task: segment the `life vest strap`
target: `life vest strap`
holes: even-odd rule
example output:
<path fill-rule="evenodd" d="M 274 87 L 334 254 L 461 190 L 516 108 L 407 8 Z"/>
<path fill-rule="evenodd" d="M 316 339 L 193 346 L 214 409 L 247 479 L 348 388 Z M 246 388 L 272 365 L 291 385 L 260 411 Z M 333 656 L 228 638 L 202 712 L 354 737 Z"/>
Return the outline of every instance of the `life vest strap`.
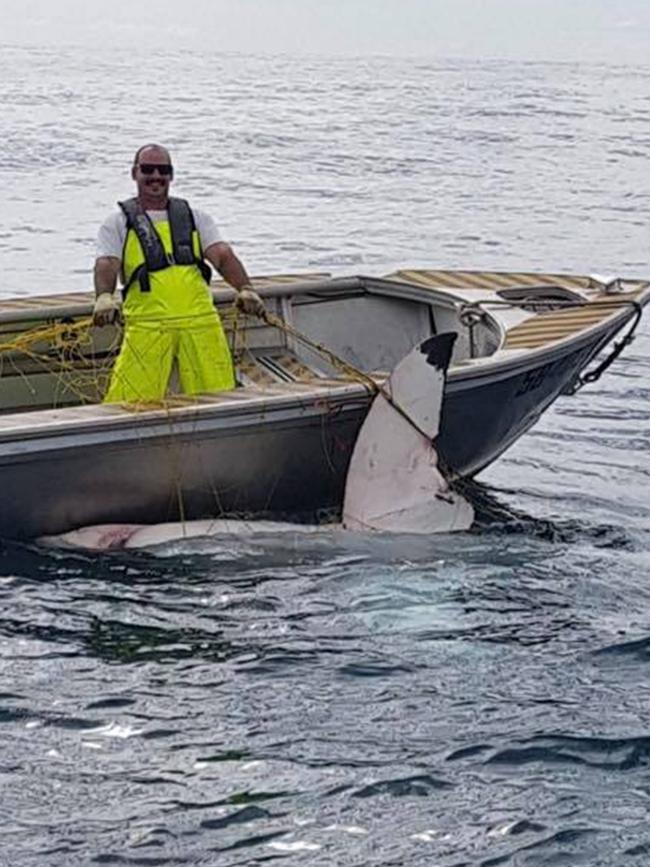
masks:
<path fill-rule="evenodd" d="M 140 291 L 146 293 L 151 291 L 149 272 L 144 263 L 135 268 L 128 281 L 122 290 L 122 296 L 125 300 L 129 288 L 137 281 L 140 285 Z"/>
<path fill-rule="evenodd" d="M 171 198 L 168 205 L 168 212 L 172 238 L 173 250 L 173 264 L 180 265 L 188 265 L 195 264 L 197 260 L 193 248 L 193 234 L 196 229 L 194 218 L 188 203 L 183 199 Z"/>

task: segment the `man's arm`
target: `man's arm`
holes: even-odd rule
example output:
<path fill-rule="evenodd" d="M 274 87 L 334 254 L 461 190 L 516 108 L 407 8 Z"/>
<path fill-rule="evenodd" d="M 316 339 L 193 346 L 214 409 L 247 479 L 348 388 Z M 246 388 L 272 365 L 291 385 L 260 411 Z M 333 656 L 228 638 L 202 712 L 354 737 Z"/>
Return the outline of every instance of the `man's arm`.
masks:
<path fill-rule="evenodd" d="M 94 275 L 94 283 L 96 298 L 93 314 L 94 325 L 101 326 L 114 322 L 117 317 L 119 310 L 114 294 L 121 265 L 120 260 L 114 257 L 106 256 L 100 256 L 95 260 Z"/>
<path fill-rule="evenodd" d="M 116 258 L 107 256 L 97 257 L 95 262 L 94 273 L 94 283 L 96 296 L 106 292 L 112 294 L 115 290 L 120 268 L 120 260 Z"/>
<path fill-rule="evenodd" d="M 234 252 L 231 246 L 227 242 L 219 241 L 209 246 L 204 252 L 204 256 L 215 268 L 222 277 L 235 289 L 239 290 L 245 287 L 250 287 L 250 280 L 246 271 L 243 265 Z"/>
<path fill-rule="evenodd" d="M 238 291 L 237 306 L 246 313 L 261 313 L 264 309 L 264 305 L 258 294 L 253 290 L 250 280 L 244 266 L 234 252 L 229 244 L 220 241 L 210 245 L 204 252 L 204 256 L 215 268 L 225 281 Z"/>

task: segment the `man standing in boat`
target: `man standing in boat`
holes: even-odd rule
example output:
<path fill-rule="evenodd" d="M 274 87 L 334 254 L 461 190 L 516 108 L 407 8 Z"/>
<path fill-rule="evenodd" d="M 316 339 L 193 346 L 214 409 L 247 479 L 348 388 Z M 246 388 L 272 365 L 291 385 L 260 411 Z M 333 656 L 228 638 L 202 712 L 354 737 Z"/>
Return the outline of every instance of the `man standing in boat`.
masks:
<path fill-rule="evenodd" d="M 99 231 L 94 276 L 96 299 L 92 321 L 99 326 L 115 321 L 120 309 L 114 292 L 120 275 L 123 283 L 124 338 L 105 398 L 105 402 L 160 401 L 166 392 L 173 364 L 177 363 L 182 391 L 187 394 L 233 389 L 235 383 L 231 355 L 209 288 L 210 268 L 204 260 L 208 260 L 225 280 L 238 291 L 237 306 L 248 314 L 263 310 L 263 303 L 251 286 L 246 270 L 229 245 L 223 241 L 213 219 L 203 212 L 191 209 L 186 201 L 168 196 L 173 170 L 169 152 L 162 146 L 147 143 L 137 151 L 131 173 L 137 187 L 137 197 L 119 203 L 121 208 L 106 219 Z"/>

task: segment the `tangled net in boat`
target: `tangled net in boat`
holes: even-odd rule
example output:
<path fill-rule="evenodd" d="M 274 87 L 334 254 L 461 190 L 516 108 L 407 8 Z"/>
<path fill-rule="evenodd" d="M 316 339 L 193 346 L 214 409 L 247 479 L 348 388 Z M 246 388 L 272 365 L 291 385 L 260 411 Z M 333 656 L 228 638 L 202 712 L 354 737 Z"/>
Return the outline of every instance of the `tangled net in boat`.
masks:
<path fill-rule="evenodd" d="M 4 406 L 50 406 L 55 407 L 63 404 L 99 401 L 111 369 L 96 356 L 90 316 L 80 319 L 57 322 L 20 331 L 20 324 L 13 324 L 4 328 L 0 340 L 0 385 L 5 393 L 3 402 Z M 117 347 L 120 335 L 112 328 L 111 341 Z M 106 347 L 109 352 L 114 347 Z"/>
<path fill-rule="evenodd" d="M 113 365 L 122 341 L 122 328 L 113 326 L 102 328 L 94 327 L 90 316 L 79 318 L 69 318 L 32 328 L 25 328 L 23 323 L 8 323 L 0 328 L 0 403 L 7 408 L 54 408 L 65 405 L 100 403 L 107 390 Z M 267 312 L 261 316 L 265 325 L 284 333 L 287 337 L 306 346 L 326 360 L 329 365 L 345 377 L 362 382 L 370 391 L 376 391 L 376 384 L 369 376 L 334 354 L 326 347 L 308 338 L 278 316 Z M 249 344 L 249 320 L 234 307 L 219 310 L 235 367 L 243 366 L 248 358 L 254 363 Z M 122 406 L 130 412 L 148 411 L 154 408 L 172 408 L 186 401 L 172 376 L 170 391 L 163 401 L 137 400 Z"/>
<path fill-rule="evenodd" d="M 73 319 L 69 318 L 32 328 L 25 328 L 23 323 L 7 323 L 0 329 L 0 399 L 5 407 L 24 408 L 53 408 L 64 405 L 97 403 L 101 401 L 107 389 L 114 361 L 122 342 L 122 328 L 117 327 L 94 328 L 91 316 Z M 237 311 L 234 307 L 220 312 L 236 364 L 247 351 L 246 329 L 241 327 Z M 134 402 L 127 407 L 134 412 L 159 407 L 173 406 L 179 398 L 172 394 L 168 398 L 152 405 L 151 401 Z"/>

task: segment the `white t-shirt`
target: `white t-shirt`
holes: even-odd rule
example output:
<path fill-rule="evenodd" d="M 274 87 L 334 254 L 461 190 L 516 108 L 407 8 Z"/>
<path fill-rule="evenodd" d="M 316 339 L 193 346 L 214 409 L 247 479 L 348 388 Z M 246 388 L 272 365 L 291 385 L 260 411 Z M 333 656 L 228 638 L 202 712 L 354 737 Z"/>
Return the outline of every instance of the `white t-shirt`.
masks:
<path fill-rule="evenodd" d="M 125 214 L 120 210 L 111 213 L 99 229 L 96 245 L 96 257 L 114 257 L 121 260 L 127 233 L 127 222 Z M 193 207 L 192 211 L 203 251 L 215 243 L 223 240 L 218 228 L 212 218 L 204 212 Z M 168 220 L 167 210 L 148 210 L 147 214 L 153 223 Z"/>

